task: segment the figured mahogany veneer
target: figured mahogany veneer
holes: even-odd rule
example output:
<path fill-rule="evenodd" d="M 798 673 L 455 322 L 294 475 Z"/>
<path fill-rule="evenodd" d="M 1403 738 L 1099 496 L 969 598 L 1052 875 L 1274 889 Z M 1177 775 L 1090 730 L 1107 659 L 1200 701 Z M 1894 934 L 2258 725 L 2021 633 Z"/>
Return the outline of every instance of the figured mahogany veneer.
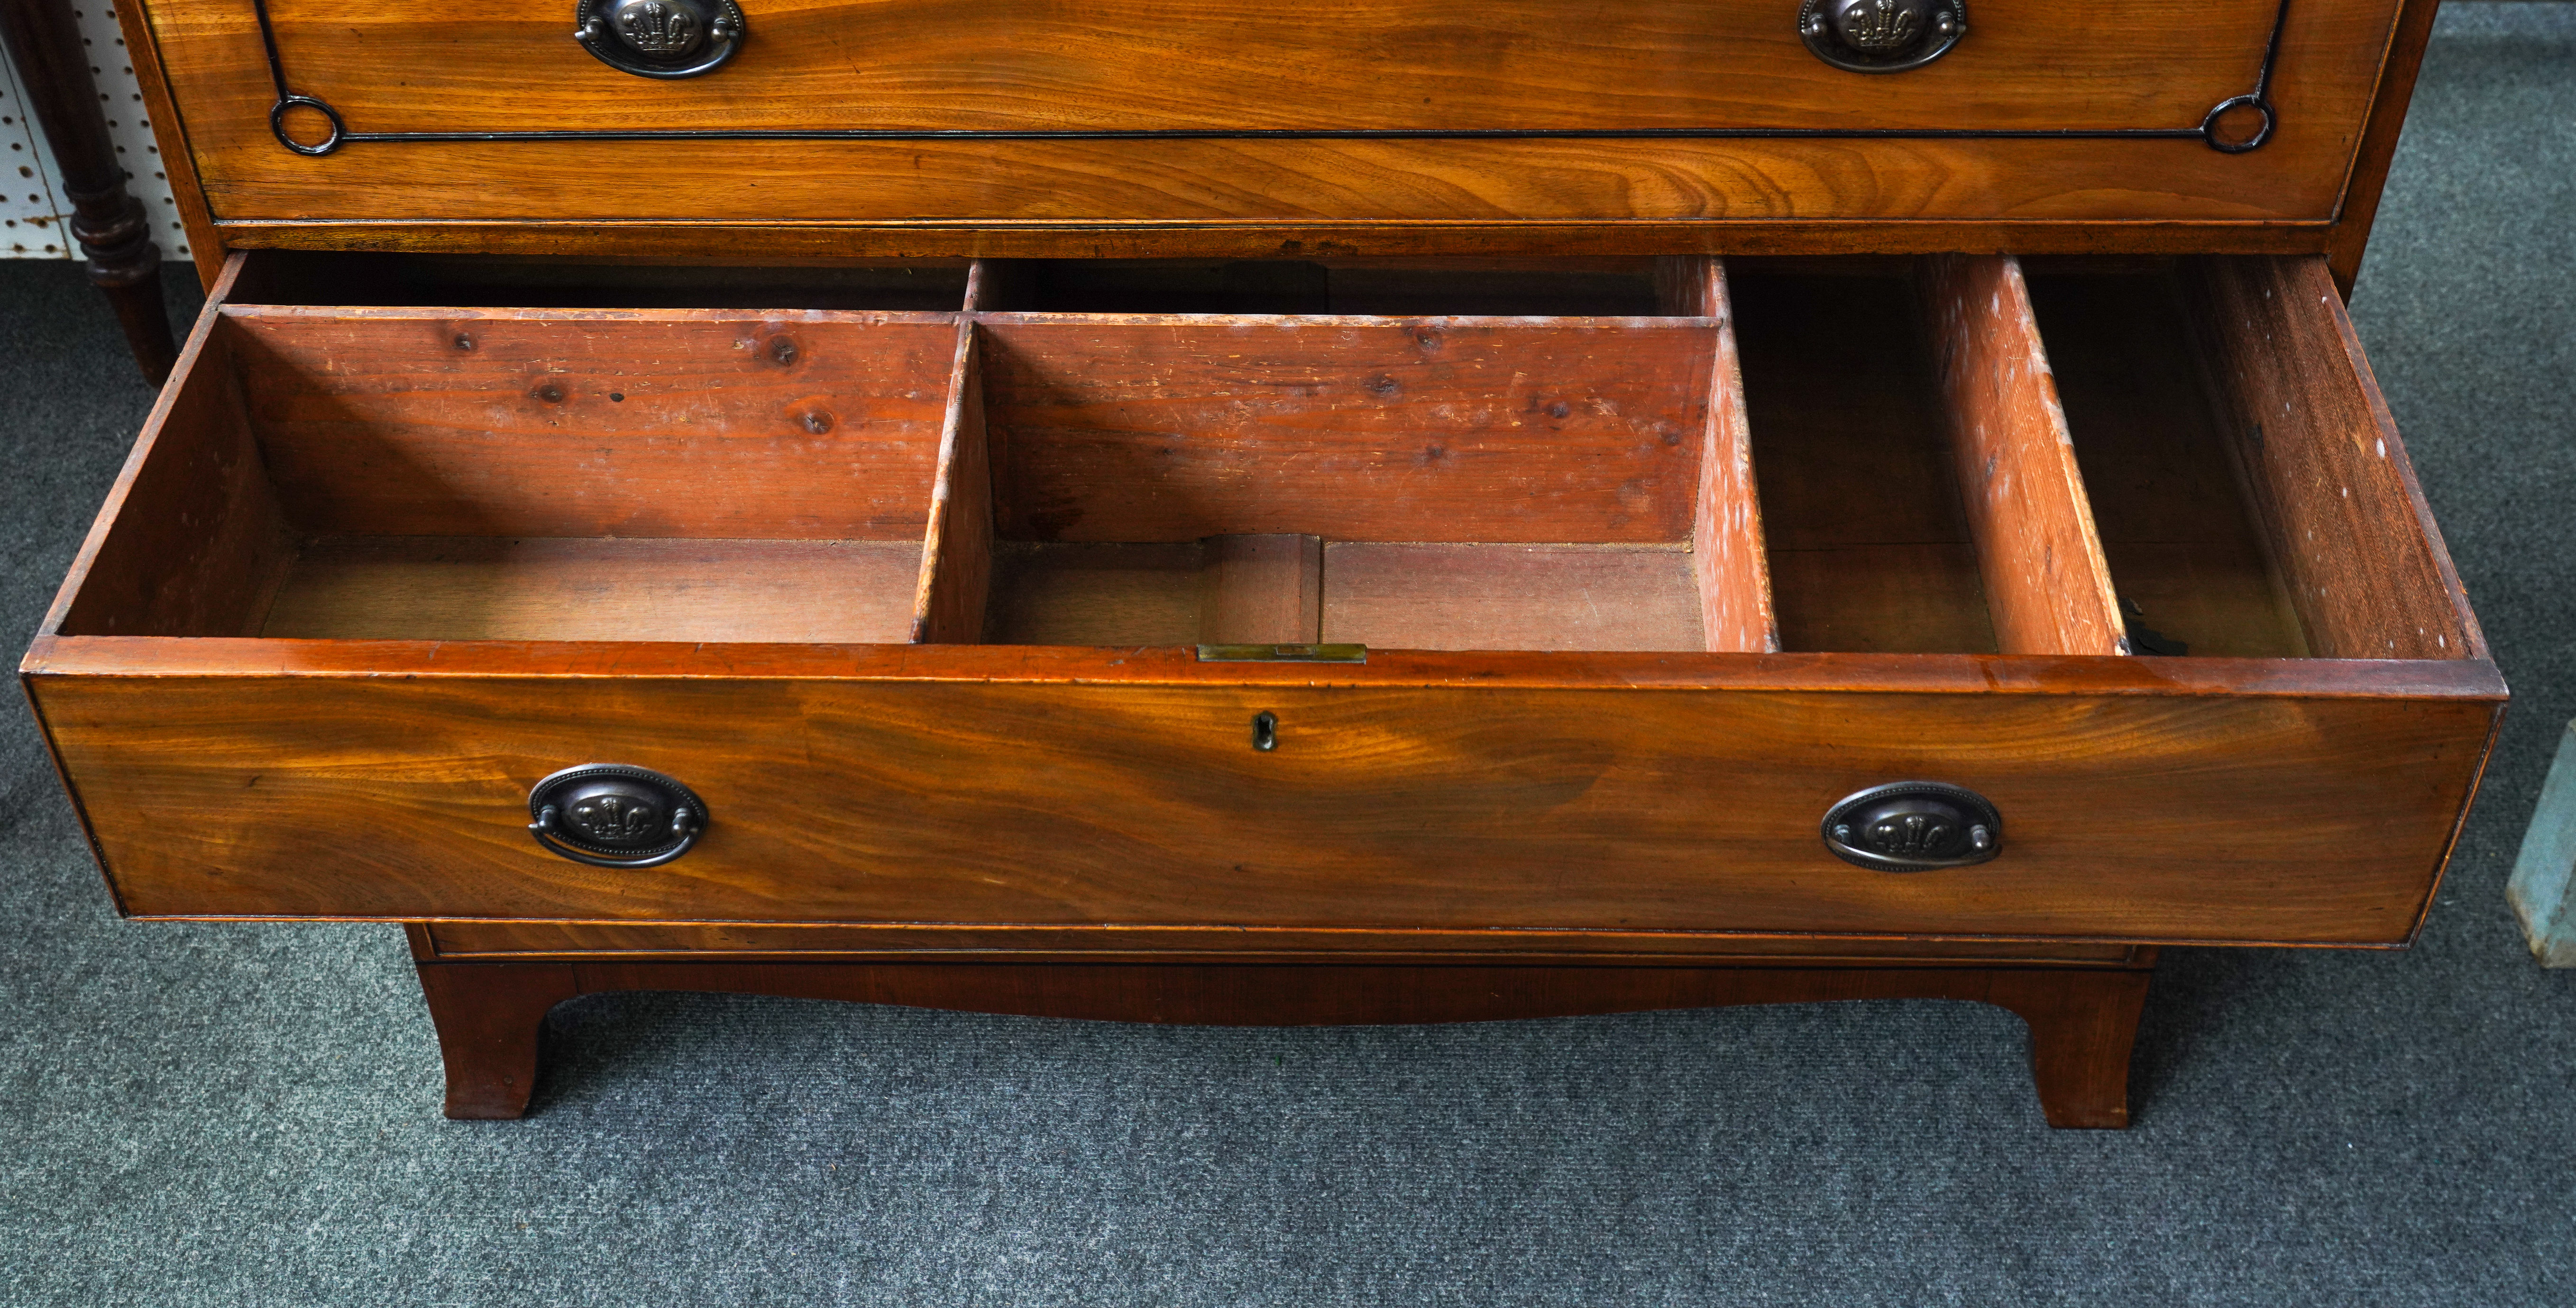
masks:
<path fill-rule="evenodd" d="M 838 308 L 569 309 L 439 304 L 430 284 L 356 270 L 378 308 L 299 305 L 295 267 L 234 262 L 22 671 L 122 910 L 139 916 L 371 918 L 412 922 L 461 1115 L 509 1115 L 525 1102 L 536 1018 L 555 998 L 660 984 L 1146 1020 L 1435 1020 L 1863 995 L 1985 998 L 2030 1016 L 2052 1122 L 2125 1121 L 2119 1072 L 2156 942 L 2403 945 L 2417 929 L 2474 788 L 2505 695 L 2318 258 L 2047 265 L 1955 256 L 1722 265 L 1705 257 L 1586 264 L 975 265 L 952 313 L 868 308 L 912 283 L 886 272 L 816 283 Z M 716 819 L 684 859 L 649 870 L 596 869 L 547 854 L 524 831 L 532 782 L 591 760 L 665 770 L 703 795 Z M 2006 815 L 2001 858 L 1933 873 L 1872 872 L 1828 853 L 1817 823 L 1842 795 L 1898 779 L 1968 785 Z M 1364 664 L 1201 662 L 1193 644 L 1364 642 Z M 2132 623 L 2191 656 L 2129 654 Z M 1503 314 L 1417 314 L 1451 297 Z"/>
<path fill-rule="evenodd" d="M 756 5 L 743 53 L 713 75 L 670 82 L 627 76 L 590 57 L 555 12 L 482 14 L 470 25 L 421 0 L 367 6 L 268 0 L 276 64 L 250 0 L 150 0 L 123 7 L 127 39 L 207 260 L 229 248 L 504 250 L 543 255 L 737 255 L 748 241 L 772 256 L 1473 254 L 2004 250 L 2331 251 L 2349 279 L 2403 111 L 2433 0 L 2190 0 L 2122 7 L 1975 0 L 1969 34 L 1946 58 L 1902 74 L 1871 76 L 1828 67 L 1798 41 L 1796 3 L 1421 3 L 1041 5 L 1020 0 L 967 9 L 791 0 Z M 353 139 L 321 158 L 290 151 L 271 130 L 281 90 L 329 104 Z M 2192 134 L 2220 104 L 2262 91 L 2278 125 L 2257 150 L 2223 154 Z M 290 106 L 280 121 L 296 141 L 320 142 L 332 129 L 319 109 Z M 580 139 L 583 132 L 683 133 L 644 141 Z M 2221 119 L 2241 142 L 2253 111 Z"/>

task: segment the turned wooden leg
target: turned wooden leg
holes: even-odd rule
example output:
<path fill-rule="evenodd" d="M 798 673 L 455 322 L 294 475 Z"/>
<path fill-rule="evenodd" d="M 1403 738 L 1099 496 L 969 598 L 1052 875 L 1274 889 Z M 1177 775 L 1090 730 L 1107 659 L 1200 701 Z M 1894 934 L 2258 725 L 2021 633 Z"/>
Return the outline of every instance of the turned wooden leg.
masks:
<path fill-rule="evenodd" d="M 2152 973 L 2148 970 L 2060 971 L 1996 972 L 1987 1001 L 2010 1009 L 2024 1018 L 2031 1034 L 2033 1073 L 2044 1114 L 2052 1127 L 2121 1129 L 2129 1124 L 2127 1093 L 2134 1040 Z"/>
<path fill-rule="evenodd" d="M 68 0 L 0 0 L 0 34 L 17 60 L 31 107 L 53 150 L 67 199 L 73 203 L 70 233 L 88 259 L 92 280 L 110 299 L 145 377 L 157 386 L 166 379 L 176 355 L 158 274 L 160 259 L 145 210 L 129 191 L 90 72 L 90 59 Z"/>
<path fill-rule="evenodd" d="M 495 1120 L 520 1118 L 526 1111 L 538 1068 L 538 1040 L 545 1016 L 553 1006 L 580 994 L 574 966 L 556 963 L 421 963 L 416 968 L 439 1039 L 448 1083 L 444 1114 L 451 1119 Z"/>

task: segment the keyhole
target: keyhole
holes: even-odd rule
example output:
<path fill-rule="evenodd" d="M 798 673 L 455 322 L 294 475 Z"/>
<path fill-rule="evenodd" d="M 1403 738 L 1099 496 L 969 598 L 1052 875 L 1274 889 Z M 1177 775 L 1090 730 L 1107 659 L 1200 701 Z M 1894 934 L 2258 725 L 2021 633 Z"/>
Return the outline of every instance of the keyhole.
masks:
<path fill-rule="evenodd" d="M 1277 719 L 1274 713 L 1265 710 L 1254 717 L 1252 725 L 1252 745 L 1258 751 L 1270 751 L 1275 749 L 1277 742 Z"/>

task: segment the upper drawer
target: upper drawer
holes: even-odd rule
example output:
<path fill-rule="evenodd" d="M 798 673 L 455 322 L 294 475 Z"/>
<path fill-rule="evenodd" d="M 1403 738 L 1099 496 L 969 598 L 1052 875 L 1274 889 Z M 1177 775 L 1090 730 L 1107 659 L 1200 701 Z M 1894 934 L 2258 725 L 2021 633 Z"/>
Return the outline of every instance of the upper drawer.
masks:
<path fill-rule="evenodd" d="M 1870 73 L 1835 66 L 1809 48 L 1800 0 L 1492 0 L 1474 3 L 997 0 L 981 5 L 747 0 L 731 56 L 701 76 L 662 79 L 619 70 L 577 41 L 574 0 L 459 22 L 453 9 L 412 0 L 151 0 L 147 19 L 216 218 L 233 220 L 1073 220 L 1300 221 L 1820 218 L 2323 220 L 2332 217 L 2386 53 L 2399 0 L 2189 0 L 2152 6 L 2089 7 L 2016 0 L 1889 0 L 1887 31 L 1967 19 L 1957 43 L 1919 67 Z M 661 0 L 663 32 L 682 11 L 723 16 L 711 0 Z"/>

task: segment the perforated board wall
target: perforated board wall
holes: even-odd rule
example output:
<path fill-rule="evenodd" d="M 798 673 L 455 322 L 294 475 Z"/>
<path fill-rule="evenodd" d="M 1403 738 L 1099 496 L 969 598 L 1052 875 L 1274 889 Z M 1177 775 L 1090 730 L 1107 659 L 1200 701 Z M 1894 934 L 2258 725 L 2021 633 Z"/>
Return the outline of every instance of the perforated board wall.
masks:
<path fill-rule="evenodd" d="M 137 80 L 125 48 L 115 10 L 100 0 L 72 0 L 79 26 L 91 56 L 92 76 L 101 95 L 112 135 L 129 176 L 129 188 L 145 205 L 163 258 L 174 261 L 189 258 L 189 249 Z M 66 226 L 70 211 L 50 151 L 30 116 L 14 61 L 0 58 L 0 158 L 0 253 L 1 258 L 79 258 Z"/>

